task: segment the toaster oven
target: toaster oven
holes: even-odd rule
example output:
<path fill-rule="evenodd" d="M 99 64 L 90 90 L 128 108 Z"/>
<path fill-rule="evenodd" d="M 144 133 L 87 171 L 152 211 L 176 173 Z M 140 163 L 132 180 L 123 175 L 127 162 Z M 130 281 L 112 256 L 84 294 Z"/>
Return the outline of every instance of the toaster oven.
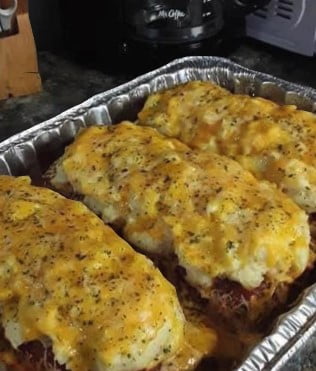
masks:
<path fill-rule="evenodd" d="M 307 56 L 312 56 L 316 54 L 316 0 L 271 0 L 269 4 L 262 8 L 257 10 L 246 18 L 246 31 L 247 35 L 264 42 Z"/>

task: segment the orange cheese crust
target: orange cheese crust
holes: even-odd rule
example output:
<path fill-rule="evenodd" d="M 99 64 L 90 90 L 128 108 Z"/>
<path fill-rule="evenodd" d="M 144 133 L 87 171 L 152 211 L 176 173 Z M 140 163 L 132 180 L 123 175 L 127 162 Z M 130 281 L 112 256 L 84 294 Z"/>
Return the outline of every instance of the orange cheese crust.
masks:
<path fill-rule="evenodd" d="M 73 144 L 68 147 L 56 166 L 56 174 L 50 181 L 59 191 L 70 185 L 75 192 L 84 197 L 83 201 L 93 210 L 102 216 L 103 220 L 120 228 L 124 237 L 134 245 L 148 252 L 163 255 L 175 253 L 181 266 L 186 269 L 186 279 L 206 297 L 210 295 L 209 291 L 217 278 L 236 281 L 249 290 L 257 288 L 267 279 L 272 290 L 268 291 L 271 296 L 279 284 L 292 282 L 303 272 L 310 262 L 309 247 L 310 237 L 306 214 L 290 199 L 267 182 L 259 182 L 236 162 L 222 156 L 199 151 L 193 151 L 179 141 L 165 138 L 154 129 L 137 126 L 128 122 L 109 127 L 91 127 L 81 132 Z"/>
<path fill-rule="evenodd" d="M 50 343 L 57 361 L 72 371 L 93 369 L 106 370 L 136 370 L 152 368 L 180 352 L 185 341 L 185 320 L 173 286 L 168 282 L 147 258 L 135 251 L 81 203 L 69 200 L 48 189 L 31 186 L 29 177 L 14 178 L 0 175 L 0 290 L 1 322 L 7 338 L 15 348 L 30 341 L 44 339 Z"/>
<path fill-rule="evenodd" d="M 266 179 L 275 183 L 296 202 L 309 213 L 316 212 L 316 115 L 309 112 L 297 110 L 295 106 L 281 106 L 263 98 L 234 94 L 209 82 L 195 81 L 150 95 L 138 117 L 138 124 L 156 128 L 163 134 L 180 140 L 192 148 L 196 148 L 225 155 L 237 160 L 243 167 L 251 171 L 258 179 Z"/>

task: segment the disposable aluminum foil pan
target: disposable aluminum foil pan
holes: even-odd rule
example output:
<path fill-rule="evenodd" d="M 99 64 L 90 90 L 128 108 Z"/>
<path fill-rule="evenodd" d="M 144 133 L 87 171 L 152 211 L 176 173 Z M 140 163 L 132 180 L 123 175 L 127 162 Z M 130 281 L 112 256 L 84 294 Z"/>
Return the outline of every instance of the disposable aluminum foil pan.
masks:
<path fill-rule="evenodd" d="M 146 97 L 151 93 L 193 80 L 210 80 L 236 93 L 243 93 L 255 96 L 261 96 L 281 104 L 293 104 L 304 110 L 316 112 L 316 91 L 312 89 L 284 81 L 271 76 L 253 71 L 242 67 L 226 59 L 214 57 L 187 57 L 173 62 L 161 68 L 146 74 L 118 87 L 95 96 L 83 103 L 51 119 L 6 140 L 0 144 L 0 174 L 23 175 L 30 175 L 35 183 L 41 183 L 41 175 L 53 161 L 61 155 L 66 145 L 71 142 L 80 128 L 95 124 L 114 124 L 124 119 L 134 120 L 139 112 Z M 251 350 L 248 356 L 239 367 L 238 371 L 276 370 L 284 366 L 293 353 L 300 349 L 316 330 L 316 284 L 304 291 L 291 311 L 281 316 L 270 334 Z"/>

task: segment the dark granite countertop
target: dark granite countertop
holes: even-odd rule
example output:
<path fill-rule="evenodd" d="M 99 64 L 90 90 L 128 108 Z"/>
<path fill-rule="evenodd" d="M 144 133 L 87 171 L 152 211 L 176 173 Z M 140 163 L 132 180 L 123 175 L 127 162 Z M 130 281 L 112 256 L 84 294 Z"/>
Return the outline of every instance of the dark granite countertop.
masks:
<path fill-rule="evenodd" d="M 55 55 L 42 51 L 39 55 L 39 65 L 43 83 L 43 92 L 27 97 L 13 98 L 0 102 L 0 141 L 14 134 L 52 117 L 100 92 L 107 90 L 129 80 L 132 76 L 127 74 L 109 75 L 99 71 L 84 68 Z M 245 41 L 229 55 L 232 60 L 242 65 L 259 71 L 268 73 L 287 80 L 316 88 L 316 59 L 296 55 L 251 41 Z M 281 371 L 309 371 L 316 370 L 316 333 L 301 351 L 296 353 Z"/>

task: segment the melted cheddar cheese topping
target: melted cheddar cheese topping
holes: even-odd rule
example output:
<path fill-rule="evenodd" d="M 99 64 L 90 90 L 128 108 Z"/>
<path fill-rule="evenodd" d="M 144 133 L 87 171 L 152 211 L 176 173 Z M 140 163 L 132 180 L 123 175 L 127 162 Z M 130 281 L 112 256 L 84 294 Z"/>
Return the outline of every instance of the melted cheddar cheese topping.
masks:
<path fill-rule="evenodd" d="M 1 320 L 6 336 L 15 348 L 27 341 L 49 339 L 57 361 L 71 370 L 139 370 L 153 367 L 178 353 L 183 348 L 185 321 L 175 290 L 147 258 L 135 251 L 81 203 L 69 200 L 47 189 L 31 186 L 29 177 L 14 178 L 0 175 L 0 298 Z"/>
<path fill-rule="evenodd" d="M 233 94 L 209 82 L 199 82 L 195 81 L 161 92 L 151 95 L 147 100 L 142 110 L 138 116 L 140 125 L 151 126 L 168 136 L 178 138 L 192 148 L 197 148 L 229 156 L 241 163 L 243 167 L 249 170 L 259 179 L 266 179 L 275 183 L 304 209 L 309 212 L 316 212 L 316 115 L 309 112 L 297 110 L 295 106 L 281 106 L 262 98 L 255 98 L 244 95 Z"/>
<path fill-rule="evenodd" d="M 55 176 L 51 182 L 56 188 L 62 190 L 70 184 L 75 192 L 84 196 L 84 201 L 91 209 L 100 214 L 105 222 L 118 226 L 127 240 L 145 251 L 158 254 L 176 253 L 181 266 L 185 268 L 188 281 L 198 288 L 211 288 L 214 278 L 226 278 L 238 282 L 247 289 L 257 288 L 266 278 L 276 285 L 282 282 L 291 282 L 304 271 L 309 261 L 309 231 L 306 214 L 293 201 L 267 182 L 259 182 L 236 162 L 225 157 L 200 151 L 193 151 L 177 140 L 165 138 L 155 130 L 126 122 L 110 127 L 91 127 L 82 131 L 57 163 Z"/>

